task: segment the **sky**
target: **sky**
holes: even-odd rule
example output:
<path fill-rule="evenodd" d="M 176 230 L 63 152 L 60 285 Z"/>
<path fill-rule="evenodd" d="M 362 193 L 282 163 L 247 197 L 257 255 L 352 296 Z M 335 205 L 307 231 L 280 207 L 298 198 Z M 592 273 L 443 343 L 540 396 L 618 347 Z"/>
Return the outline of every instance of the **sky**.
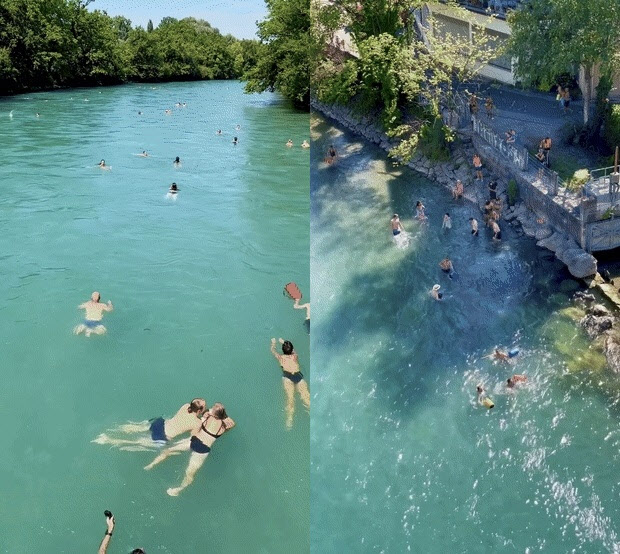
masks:
<path fill-rule="evenodd" d="M 106 12 L 111 16 L 121 15 L 131 20 L 133 25 L 146 28 L 149 18 L 156 27 L 162 18 L 168 16 L 179 19 L 192 16 L 198 19 L 206 20 L 223 34 L 231 34 L 238 38 L 256 38 L 256 21 L 264 19 L 268 13 L 264 0 L 94 0 L 89 6 L 90 10 L 98 9 Z"/>

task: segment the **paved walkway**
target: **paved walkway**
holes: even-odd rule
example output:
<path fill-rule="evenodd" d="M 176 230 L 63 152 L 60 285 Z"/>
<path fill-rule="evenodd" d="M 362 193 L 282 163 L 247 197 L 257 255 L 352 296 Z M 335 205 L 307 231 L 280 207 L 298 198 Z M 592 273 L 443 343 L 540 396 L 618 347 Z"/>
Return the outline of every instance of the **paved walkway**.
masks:
<path fill-rule="evenodd" d="M 495 116 L 489 123 L 501 136 L 509 129 L 515 129 L 517 133 L 517 143 L 528 148 L 535 148 L 543 137 L 550 136 L 553 142 L 552 157 L 554 152 L 561 152 L 578 160 L 580 165 L 593 169 L 595 158 L 582 148 L 561 144 L 561 128 L 569 123 L 581 124 L 583 117 L 583 101 L 571 101 L 570 107 L 571 111 L 565 114 L 560 108 L 559 104 L 555 99 L 555 94 L 530 91 L 522 91 L 511 87 L 483 82 L 477 93 L 480 107 L 479 114 L 483 121 L 487 122 L 484 106 L 484 99 L 490 93 L 496 107 Z M 551 160 L 553 169 L 553 158 Z"/>

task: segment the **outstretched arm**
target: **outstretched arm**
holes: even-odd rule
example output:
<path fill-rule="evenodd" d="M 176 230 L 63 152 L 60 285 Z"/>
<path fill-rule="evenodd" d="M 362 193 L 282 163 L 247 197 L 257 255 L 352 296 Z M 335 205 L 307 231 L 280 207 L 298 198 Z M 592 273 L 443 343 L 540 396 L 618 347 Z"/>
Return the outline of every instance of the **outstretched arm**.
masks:
<path fill-rule="evenodd" d="M 278 361 L 280 362 L 280 354 L 277 352 L 276 347 L 276 339 L 274 338 L 271 339 L 271 344 L 270 348 L 271 352 Z"/>
<path fill-rule="evenodd" d="M 114 529 L 115 523 L 114 516 L 109 512 L 106 513 L 110 513 L 110 517 L 106 515 L 106 519 L 107 529 L 101 543 L 99 547 L 98 554 L 106 554 L 109 543 L 111 539 L 112 533 Z"/>
<path fill-rule="evenodd" d="M 232 418 L 228 417 L 223 422 L 226 428 L 226 431 L 228 431 L 233 428 L 236 424 L 235 422 Z"/>

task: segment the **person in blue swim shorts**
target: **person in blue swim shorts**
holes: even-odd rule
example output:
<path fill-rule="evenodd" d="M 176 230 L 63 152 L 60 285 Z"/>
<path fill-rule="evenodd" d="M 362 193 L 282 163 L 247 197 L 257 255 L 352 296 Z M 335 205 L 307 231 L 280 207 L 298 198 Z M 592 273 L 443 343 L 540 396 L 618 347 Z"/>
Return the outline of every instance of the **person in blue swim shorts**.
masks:
<path fill-rule="evenodd" d="M 206 401 L 201 398 L 195 398 L 189 403 L 183 404 L 172 418 L 166 420 L 162 417 L 137 423 L 130 422 L 101 434 L 91 442 L 113 446 L 132 447 L 150 449 L 154 447 L 168 444 L 171 440 L 180 435 L 194 431 L 201 422 L 207 408 Z M 115 435 L 119 433 L 126 435 L 137 435 L 133 438 L 113 438 L 110 434 Z"/>
<path fill-rule="evenodd" d="M 99 292 L 96 291 L 92 293 L 90 300 L 79 305 L 78 309 L 85 309 L 85 318 L 83 323 L 78 325 L 74 329 L 74 334 L 84 333 L 88 338 L 92 333 L 100 335 L 106 333 L 106 328 L 101 322 L 104 312 L 110 312 L 114 310 L 111 301 L 104 303 L 100 302 L 101 296 Z"/>
<path fill-rule="evenodd" d="M 300 370 L 298 357 L 291 342 L 280 338 L 279 341 L 282 346 L 282 354 L 278 353 L 276 349 L 276 338 L 271 338 L 271 352 L 277 360 L 282 369 L 282 382 L 287 397 L 286 414 L 286 425 L 289 430 L 292 426 L 295 406 L 294 397 L 296 389 L 304 405 L 309 409 L 310 407 L 310 398 L 308 386 Z"/>
<path fill-rule="evenodd" d="M 393 235 L 394 236 L 396 236 L 403 232 L 404 230 L 400 221 L 399 216 L 398 214 L 394 214 L 390 222 Z"/>

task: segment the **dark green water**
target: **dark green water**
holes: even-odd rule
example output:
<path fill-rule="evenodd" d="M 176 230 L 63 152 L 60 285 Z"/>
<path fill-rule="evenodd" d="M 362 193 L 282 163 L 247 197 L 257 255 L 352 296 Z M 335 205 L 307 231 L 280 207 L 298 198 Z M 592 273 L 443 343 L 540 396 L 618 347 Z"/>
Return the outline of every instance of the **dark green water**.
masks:
<path fill-rule="evenodd" d="M 309 374 L 309 341 L 302 316 L 282 294 L 283 285 L 293 279 L 309 297 L 309 153 L 298 146 L 308 135 L 308 115 L 292 111 L 276 95 L 245 95 L 239 82 L 210 82 L 116 87 L 33 94 L 0 100 L 0 140 L 3 192 L 0 196 L 0 319 L 3 383 L 1 395 L 4 447 L 0 463 L 0 549 L 4 552 L 94 552 L 104 532 L 104 508 L 115 512 L 117 525 L 110 552 L 127 552 L 140 545 L 148 552 L 304 552 L 309 550 L 309 415 L 298 402 L 293 430 L 286 432 L 281 377 L 268 349 L 271 336 L 289 338 L 299 352 L 303 369 Z M 178 498 L 168 497 L 166 488 L 180 484 L 188 455 L 174 457 L 149 473 L 142 469 L 156 454 L 121 451 L 89 442 L 98 434 L 120 423 L 170 415 L 195 395 L 224 403 L 238 426 L 217 443 L 193 485 Z M 95 290 L 114 302 L 115 310 L 104 318 L 109 333 L 103 337 L 72 336 L 72 329 L 84 316 L 75 308 Z M 165 194 L 173 180 L 181 191 L 175 202 Z M 95 166 L 103 157 L 113 170 L 103 172 Z M 289 137 L 298 145 L 293 150 L 283 147 Z M 181 157 L 182 167 L 174 169 L 172 160 Z M 146 148 L 150 158 L 134 156 Z M 187 102 L 185 109 L 174 108 L 175 102 Z"/>
<path fill-rule="evenodd" d="M 619 552 L 620 397 L 617 376 L 610 375 L 603 360 L 564 310 L 573 304 L 560 287 L 576 286 L 551 254 L 520 238 L 504 223 L 504 240 L 496 245 L 482 224 L 479 238 L 470 236 L 468 218 L 479 215 L 471 204 L 454 202 L 448 191 L 406 169 L 395 169 L 385 161 L 385 153 L 315 116 L 311 168 L 311 266 L 314 313 L 312 342 L 313 396 L 311 439 L 311 527 L 313 552 L 448 553 L 589 553 Z M 482 358 L 497 345 L 522 349 L 514 365 L 502 367 Z M 389 219 L 396 211 L 412 237 L 409 248 L 398 249 L 391 238 Z M 496 405 L 489 411 L 476 404 L 475 386 L 482 381 Z M 510 394 L 503 383 L 514 373 L 528 375 L 529 385 Z M 442 274 L 437 263 L 449 254 L 458 275 L 452 281 Z M 343 156 L 332 168 L 321 161 L 331 142 Z M 429 223 L 422 225 L 413 219 L 417 199 L 426 204 Z M 427 294 L 436 282 L 446 294 L 441 304 Z M 450 232 L 440 231 L 444 212 L 454 219 Z"/>

